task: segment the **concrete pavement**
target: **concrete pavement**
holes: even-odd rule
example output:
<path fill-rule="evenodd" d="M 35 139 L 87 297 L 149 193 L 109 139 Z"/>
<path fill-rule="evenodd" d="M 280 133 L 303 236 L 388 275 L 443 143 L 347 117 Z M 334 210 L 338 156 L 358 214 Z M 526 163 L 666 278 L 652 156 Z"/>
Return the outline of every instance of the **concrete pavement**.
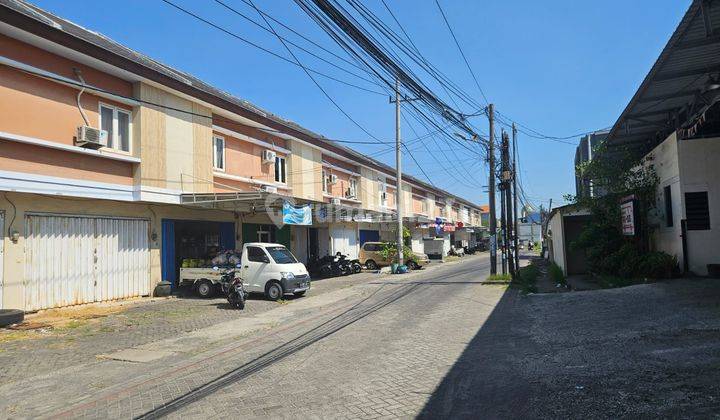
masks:
<path fill-rule="evenodd" d="M 403 276 L 389 276 L 277 308 L 252 317 L 274 320 L 258 329 L 243 330 L 249 322 L 227 321 L 224 329 L 186 334 L 156 343 L 171 353 L 147 363 L 102 359 L 21 382 L 0 386 L 2 417 L 50 417 L 223 418 L 227 417 L 268 418 L 524 418 L 711 417 L 719 411 L 720 343 L 720 283 L 706 280 L 664 282 L 610 290 L 522 296 L 516 290 L 480 284 L 489 269 L 486 255 Z"/>

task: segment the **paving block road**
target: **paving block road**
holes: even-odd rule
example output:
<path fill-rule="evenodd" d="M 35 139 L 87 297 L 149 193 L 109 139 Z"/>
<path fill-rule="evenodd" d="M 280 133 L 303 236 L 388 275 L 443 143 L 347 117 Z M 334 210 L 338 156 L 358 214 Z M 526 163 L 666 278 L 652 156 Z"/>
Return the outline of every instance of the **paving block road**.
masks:
<path fill-rule="evenodd" d="M 356 285 L 313 296 L 263 312 L 218 323 L 212 327 L 134 347 L 137 352 L 167 351 L 157 358 L 143 363 L 104 358 L 0 385 L 0 417 L 173 418 L 485 418 L 648 417 L 711 416 L 718 413 L 720 350 L 719 284 L 705 280 L 684 280 L 588 292 L 522 296 L 517 289 L 481 284 L 490 269 L 486 254 L 402 276 L 379 276 Z"/>

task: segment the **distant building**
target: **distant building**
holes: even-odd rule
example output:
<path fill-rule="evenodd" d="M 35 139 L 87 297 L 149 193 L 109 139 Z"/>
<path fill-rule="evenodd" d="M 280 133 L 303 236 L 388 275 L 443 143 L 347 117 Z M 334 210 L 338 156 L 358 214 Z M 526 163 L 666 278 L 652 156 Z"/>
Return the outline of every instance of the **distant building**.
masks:
<path fill-rule="evenodd" d="M 532 242 L 535 243 L 542 241 L 542 219 L 541 212 L 536 211 L 532 211 L 526 208 L 524 208 L 518 222 L 518 240 L 522 243 Z"/>
<path fill-rule="evenodd" d="M 591 161 L 593 158 L 593 153 L 599 145 L 603 143 L 607 137 L 609 133 L 608 131 L 597 131 L 581 138 L 580 142 L 576 148 L 575 159 L 576 196 L 580 196 L 591 197 L 597 195 L 598 193 L 593 186 L 591 180 L 582 176 L 577 169 L 579 165 Z"/>

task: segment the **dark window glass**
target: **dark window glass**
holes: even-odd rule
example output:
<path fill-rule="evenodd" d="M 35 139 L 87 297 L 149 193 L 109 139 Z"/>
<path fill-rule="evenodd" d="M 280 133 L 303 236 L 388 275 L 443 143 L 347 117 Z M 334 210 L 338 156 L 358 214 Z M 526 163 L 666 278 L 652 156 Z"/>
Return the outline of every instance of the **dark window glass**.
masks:
<path fill-rule="evenodd" d="M 247 250 L 248 260 L 254 262 L 266 262 L 267 260 L 267 256 L 263 250 L 261 249 L 263 248 L 255 247 L 248 247 Z"/>
<path fill-rule="evenodd" d="M 283 247 L 268 247 L 266 248 L 268 252 L 274 261 L 278 264 L 292 264 L 297 263 L 297 261 L 290 251 Z"/>
<path fill-rule="evenodd" d="M 691 193 L 685 193 L 686 221 L 687 219 L 687 230 L 710 230 L 710 224 L 708 196 L 707 192 L 693 192 Z"/>
<path fill-rule="evenodd" d="M 673 225 L 672 199 L 671 194 L 671 187 L 667 185 L 664 189 L 664 201 L 665 209 L 666 227 L 672 227 Z"/>

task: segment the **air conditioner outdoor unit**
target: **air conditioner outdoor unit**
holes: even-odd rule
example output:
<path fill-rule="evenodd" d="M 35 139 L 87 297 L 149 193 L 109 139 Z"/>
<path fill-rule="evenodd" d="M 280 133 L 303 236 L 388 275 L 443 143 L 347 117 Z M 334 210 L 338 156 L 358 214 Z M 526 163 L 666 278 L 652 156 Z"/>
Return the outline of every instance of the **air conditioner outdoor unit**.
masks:
<path fill-rule="evenodd" d="M 273 193 L 273 194 L 277 193 L 277 188 L 278 187 L 265 185 L 261 187 L 261 191 L 269 193 Z"/>
<path fill-rule="evenodd" d="M 333 174 L 330 174 L 329 179 L 329 183 L 332 184 L 336 184 L 338 180 L 338 179 L 337 175 Z"/>
<path fill-rule="evenodd" d="M 101 147 L 106 147 L 108 144 L 108 131 L 98 129 L 88 126 L 79 126 L 77 130 L 77 135 L 75 143 L 77 146 L 97 149 Z"/>
<path fill-rule="evenodd" d="M 340 198 L 332 198 L 331 200 L 331 204 L 336 205 L 340 205 L 341 203 L 341 202 Z"/>
<path fill-rule="evenodd" d="M 262 159 L 263 163 L 274 163 L 277 155 L 275 151 L 269 150 L 264 150 L 262 153 Z"/>

